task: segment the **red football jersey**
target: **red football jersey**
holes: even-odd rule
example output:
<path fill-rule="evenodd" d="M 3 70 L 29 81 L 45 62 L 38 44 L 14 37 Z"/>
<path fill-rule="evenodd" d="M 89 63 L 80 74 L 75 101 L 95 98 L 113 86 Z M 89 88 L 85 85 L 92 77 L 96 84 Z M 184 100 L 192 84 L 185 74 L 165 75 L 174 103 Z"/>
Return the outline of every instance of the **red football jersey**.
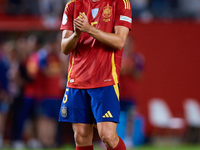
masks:
<path fill-rule="evenodd" d="M 61 66 L 62 67 L 61 61 L 58 55 L 53 53 L 49 53 L 46 59 L 46 64 L 47 62 L 46 69 L 48 71 L 48 75 L 45 74 L 44 83 L 44 90 L 43 88 L 44 99 L 48 98 L 53 99 L 61 99 L 63 95 L 64 89 L 61 84 L 63 80 L 62 70 Z"/>
<path fill-rule="evenodd" d="M 94 88 L 108 86 L 116 84 L 119 82 L 119 77 L 121 64 L 122 50 L 120 51 L 112 48 L 102 43 L 95 39 L 87 33 L 82 33 L 79 38 L 78 43 L 75 49 L 71 52 L 68 74 L 68 87 L 81 89 Z M 114 26 L 124 26 L 131 29 L 132 25 L 132 15 L 131 8 L 129 0 L 101 0 L 94 2 L 91 0 L 72 0 L 67 4 L 65 9 L 61 26 L 61 30 L 73 30 L 73 21 L 79 14 L 79 12 L 84 13 L 88 18 L 89 23 L 93 26 L 105 32 L 114 33 Z"/>
<path fill-rule="evenodd" d="M 32 79 L 32 81 L 28 82 L 25 87 L 24 94 L 26 97 L 31 98 L 35 98 L 36 100 L 40 100 L 43 95 L 43 87 L 40 85 L 44 85 L 43 84 L 44 77 L 43 74 L 39 69 L 39 57 L 37 52 L 36 52 L 32 54 L 31 55 L 28 59 L 26 66 L 27 72 L 29 77 L 30 76 Z"/>

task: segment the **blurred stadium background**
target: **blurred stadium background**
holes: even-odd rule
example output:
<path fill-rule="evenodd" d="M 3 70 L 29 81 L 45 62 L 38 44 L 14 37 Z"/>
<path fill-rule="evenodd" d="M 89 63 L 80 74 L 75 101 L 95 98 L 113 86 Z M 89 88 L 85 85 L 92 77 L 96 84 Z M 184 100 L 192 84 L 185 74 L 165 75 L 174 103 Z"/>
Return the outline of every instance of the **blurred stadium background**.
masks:
<path fill-rule="evenodd" d="M 200 65 L 200 0 L 130 0 L 133 14 L 133 27 L 129 36 L 135 41 L 129 41 L 129 43 L 135 42 L 134 47 L 129 46 L 127 49 L 134 49 L 142 56 L 143 60 L 142 74 L 139 81 L 134 82 L 134 92 L 136 107 L 134 107 L 133 124 L 133 137 L 132 142 L 134 149 L 143 150 L 147 150 L 151 149 L 158 150 L 172 149 L 181 150 L 195 150 L 200 149 Z M 62 20 L 62 13 L 68 0 L 0 0 L 0 149 L 44 148 L 69 149 L 73 149 L 74 143 L 71 125 L 67 123 L 57 123 L 53 120 L 44 117 L 38 104 L 33 111 L 28 103 L 24 106 L 24 99 L 30 92 L 29 84 L 38 83 L 34 87 L 40 92 L 35 95 L 39 99 L 50 96 L 60 102 L 64 92 L 67 74 L 68 57 L 60 53 L 60 49 L 61 31 L 58 30 Z M 96 131 L 94 137 L 95 146 L 98 150 L 102 147 Z M 43 49 L 35 60 L 33 56 L 38 49 Z M 37 74 L 43 72 L 43 78 L 37 79 Z M 51 135 L 47 135 L 48 130 L 53 131 Z M 29 109 L 26 111 L 20 111 L 25 108 Z M 40 99 L 36 104 L 41 103 Z M 30 114 L 28 117 L 23 114 Z M 42 132 L 47 128 L 47 132 Z M 50 88 L 55 87 L 57 90 Z M 47 127 L 50 123 L 51 127 Z"/>

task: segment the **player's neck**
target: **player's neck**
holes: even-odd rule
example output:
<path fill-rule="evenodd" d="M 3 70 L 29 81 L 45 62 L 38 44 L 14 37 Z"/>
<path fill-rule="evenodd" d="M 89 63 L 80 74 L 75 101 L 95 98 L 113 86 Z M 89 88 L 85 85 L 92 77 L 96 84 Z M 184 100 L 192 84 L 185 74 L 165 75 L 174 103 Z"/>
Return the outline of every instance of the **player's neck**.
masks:
<path fill-rule="evenodd" d="M 99 0 L 91 0 L 94 2 L 101 1 Z"/>

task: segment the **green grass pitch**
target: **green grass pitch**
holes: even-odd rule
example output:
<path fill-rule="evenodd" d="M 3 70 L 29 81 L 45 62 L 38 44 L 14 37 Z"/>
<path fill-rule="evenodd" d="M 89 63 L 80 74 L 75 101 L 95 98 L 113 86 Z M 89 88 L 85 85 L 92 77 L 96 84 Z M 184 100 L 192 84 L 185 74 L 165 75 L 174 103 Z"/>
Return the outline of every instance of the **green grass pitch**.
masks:
<path fill-rule="evenodd" d="M 147 145 L 139 147 L 138 147 L 131 149 L 126 149 L 129 150 L 200 150 L 200 144 L 198 145 L 189 145 L 173 146 L 157 146 Z M 75 150 L 75 147 L 71 146 L 64 146 L 63 148 L 49 149 L 37 149 L 40 150 Z M 94 150 L 106 150 L 104 149 L 99 148 L 96 146 L 94 146 Z M 1 150 L 13 150 L 15 149 L 7 148 L 5 148 L 3 149 Z M 32 149 L 24 149 L 27 150 L 34 150 Z"/>

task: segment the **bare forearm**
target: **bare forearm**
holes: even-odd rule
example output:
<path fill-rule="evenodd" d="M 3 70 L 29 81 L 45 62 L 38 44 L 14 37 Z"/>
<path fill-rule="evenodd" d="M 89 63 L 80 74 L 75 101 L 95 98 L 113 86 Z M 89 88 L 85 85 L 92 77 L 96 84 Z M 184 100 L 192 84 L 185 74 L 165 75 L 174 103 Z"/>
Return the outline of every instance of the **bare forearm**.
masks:
<path fill-rule="evenodd" d="M 101 42 L 115 49 L 120 50 L 124 47 L 125 40 L 115 33 L 111 33 L 105 32 L 96 28 L 92 26 L 91 25 L 89 31 L 88 29 L 88 34 L 89 34 L 96 39 Z"/>
<path fill-rule="evenodd" d="M 61 49 L 63 53 L 67 55 L 72 51 L 74 50 L 77 44 L 79 37 L 80 36 L 74 33 L 72 35 L 67 38 L 63 38 L 61 42 Z"/>
<path fill-rule="evenodd" d="M 87 33 L 99 41 L 113 48 L 118 50 L 122 50 L 125 44 L 126 39 L 129 32 L 129 29 L 127 27 L 121 26 L 115 26 L 114 29 L 115 33 L 113 33 L 105 32 L 92 26 L 88 23 L 88 18 L 84 14 L 80 13 L 81 17 L 77 17 L 74 22 L 75 27 L 82 32 L 86 32 Z"/>

